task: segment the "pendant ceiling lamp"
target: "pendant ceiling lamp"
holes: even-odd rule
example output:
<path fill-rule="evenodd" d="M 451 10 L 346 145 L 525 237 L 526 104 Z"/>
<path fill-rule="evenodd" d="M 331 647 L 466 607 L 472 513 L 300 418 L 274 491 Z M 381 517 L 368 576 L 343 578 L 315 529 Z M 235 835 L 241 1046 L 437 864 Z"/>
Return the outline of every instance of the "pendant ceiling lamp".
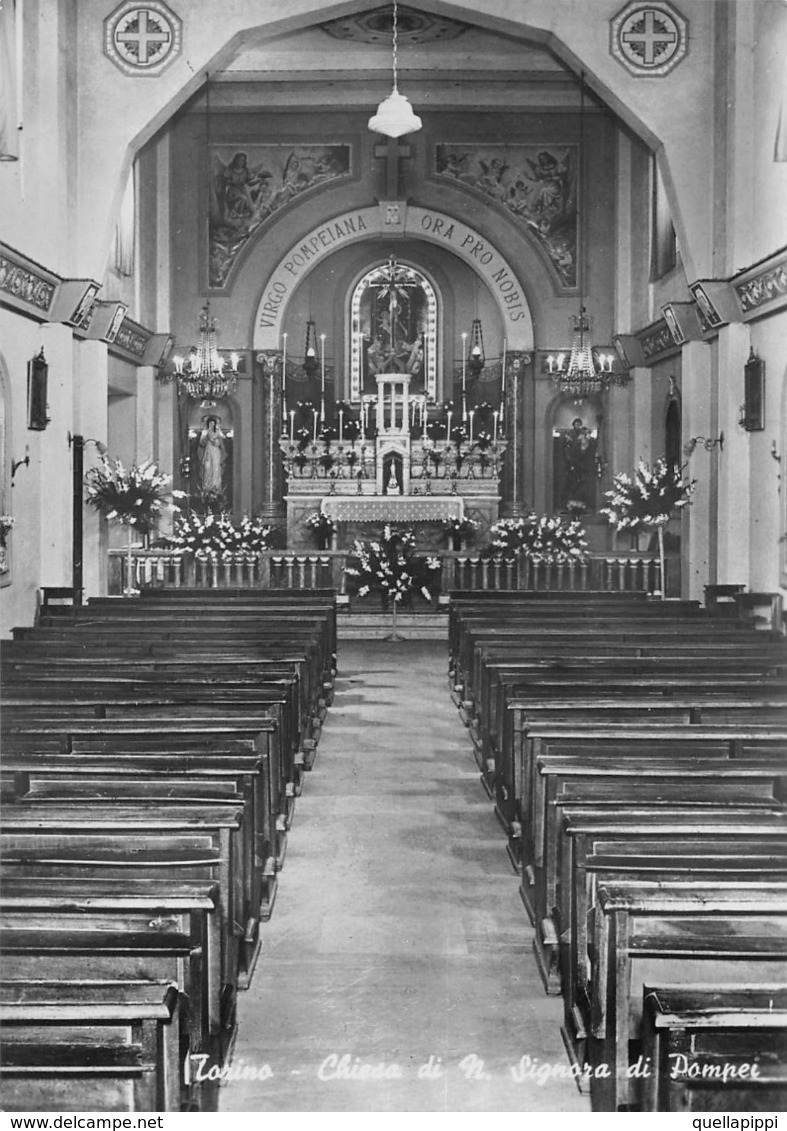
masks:
<path fill-rule="evenodd" d="M 627 383 L 629 375 L 612 372 L 613 355 L 599 355 L 598 364 L 590 341 L 590 325 L 584 302 L 584 275 L 587 256 L 586 252 L 578 264 L 578 276 L 580 284 L 580 311 L 574 318 L 574 333 L 572 347 L 566 363 L 566 355 L 562 353 L 546 358 L 550 374 L 562 393 L 576 397 L 583 397 L 609 389 L 610 384 L 622 385 Z M 579 193 L 584 195 L 585 147 L 585 71 L 581 75 L 580 93 L 579 184 Z M 583 242 L 587 250 L 587 220 L 582 216 Z"/>
<path fill-rule="evenodd" d="M 418 131 L 422 128 L 422 121 L 414 112 L 408 99 L 398 91 L 397 78 L 398 46 L 398 11 L 397 0 L 393 0 L 393 20 L 392 24 L 393 40 L 393 89 L 390 95 L 379 104 L 376 114 L 369 119 L 368 126 L 373 132 L 392 138 L 397 138 L 406 134 Z"/>
<path fill-rule="evenodd" d="M 187 358 L 173 357 L 178 387 L 190 397 L 202 400 L 204 405 L 213 405 L 215 401 L 236 390 L 240 356 L 233 351 L 228 358 L 222 355 L 217 346 L 215 321 L 210 312 L 210 305 L 207 300 L 199 315 L 199 344 L 192 347 Z M 205 94 L 205 146 L 206 160 L 205 177 L 209 186 L 210 142 L 210 99 L 209 75 L 206 75 Z"/>

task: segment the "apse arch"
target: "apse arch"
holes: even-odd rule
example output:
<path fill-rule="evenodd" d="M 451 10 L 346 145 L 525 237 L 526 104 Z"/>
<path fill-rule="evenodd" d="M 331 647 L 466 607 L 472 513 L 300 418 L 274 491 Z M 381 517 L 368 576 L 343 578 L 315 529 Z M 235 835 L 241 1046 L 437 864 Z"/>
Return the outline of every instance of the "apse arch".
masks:
<path fill-rule="evenodd" d="M 661 99 L 638 100 L 639 89 L 610 56 L 607 45 L 597 47 L 587 38 L 584 16 L 579 15 L 561 38 L 554 30 L 554 10 L 547 0 L 536 0 L 527 7 L 527 21 L 481 11 L 469 3 L 441 2 L 441 14 L 514 39 L 538 44 L 552 52 L 575 76 L 583 75 L 586 87 L 656 154 L 664 181 L 675 226 L 679 234 L 682 257 L 690 278 L 697 275 L 691 250 L 694 243 L 700 244 L 704 232 L 698 231 L 696 240 L 690 241 L 686 215 L 696 208 L 696 201 L 688 200 L 684 207 L 683 195 L 688 191 L 673 173 L 674 166 L 679 174 L 681 136 L 704 136 L 699 118 L 691 129 L 684 117 L 672 140 L 667 132 L 673 127 L 660 107 Z M 158 105 L 147 102 L 140 106 L 141 121 L 124 147 L 117 147 L 111 158 L 116 170 L 105 183 L 110 191 L 104 221 L 103 249 L 111 247 L 111 235 L 120 208 L 123 192 L 135 156 L 188 102 L 198 97 L 207 77 L 220 71 L 238 55 L 249 39 L 263 45 L 337 17 L 358 14 L 368 9 L 368 0 L 314 0 L 295 14 L 277 15 L 265 23 L 242 26 L 242 13 L 223 14 L 222 23 L 230 32 L 222 47 L 215 51 L 215 32 L 205 20 L 205 32 L 192 43 L 186 78 L 179 61 L 159 79 L 154 90 L 159 99 Z M 688 114 L 701 112 L 696 103 L 687 103 Z M 676 152 L 673 158 L 667 148 L 674 139 Z M 428 11 L 433 5 L 413 4 Z M 103 148 L 95 141 L 96 153 Z"/>
<path fill-rule="evenodd" d="M 461 259 L 483 280 L 499 309 L 509 348 L 516 350 L 532 350 L 534 346 L 533 318 L 525 287 L 510 263 L 490 240 L 458 217 L 433 209 L 403 205 L 395 233 L 386 230 L 386 209 L 375 206 L 355 209 L 335 216 L 312 229 L 287 249 L 270 272 L 261 289 L 254 320 L 253 350 L 280 349 L 284 314 L 296 290 L 320 262 L 341 248 L 360 241 L 369 241 L 388 236 L 403 235 L 437 245 Z"/>

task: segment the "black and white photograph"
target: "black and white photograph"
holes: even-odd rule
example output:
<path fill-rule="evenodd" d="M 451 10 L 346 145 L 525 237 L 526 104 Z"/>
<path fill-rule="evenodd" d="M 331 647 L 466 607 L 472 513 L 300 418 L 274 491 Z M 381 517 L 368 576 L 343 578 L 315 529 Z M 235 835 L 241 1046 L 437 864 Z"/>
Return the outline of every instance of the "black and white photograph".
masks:
<path fill-rule="evenodd" d="M 175 1129 L 279 1113 L 303 1127 L 331 1115 L 354 1129 L 366 1113 L 434 1113 L 440 1128 L 483 1112 L 522 1113 L 540 1131 L 558 1114 L 582 1127 L 608 1113 L 699 1131 L 775 1131 L 787 1104 L 787 51 L 786 0 L 0 0 L 0 1129 Z"/>

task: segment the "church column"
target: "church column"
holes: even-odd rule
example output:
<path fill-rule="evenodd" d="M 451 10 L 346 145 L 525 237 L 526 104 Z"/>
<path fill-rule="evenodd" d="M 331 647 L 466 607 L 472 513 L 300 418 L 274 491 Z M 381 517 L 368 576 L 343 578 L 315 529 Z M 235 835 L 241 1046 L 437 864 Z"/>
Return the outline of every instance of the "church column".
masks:
<path fill-rule="evenodd" d="M 739 418 L 744 386 L 743 373 L 751 345 L 750 328 L 743 324 L 733 324 L 720 329 L 716 354 L 719 424 L 719 430 L 724 432 L 724 450 L 718 460 L 719 474 L 718 497 L 718 583 L 723 584 L 741 583 L 751 587 L 755 565 L 751 555 L 752 539 L 749 535 L 753 506 L 752 449 L 752 435 L 740 427 Z M 724 374 L 726 379 L 721 381 L 719 374 Z M 717 431 L 705 435 L 718 436 Z M 755 488 L 762 492 L 762 483 Z"/>
<path fill-rule="evenodd" d="M 505 367 L 505 434 L 507 449 L 502 472 L 500 517 L 515 517 L 526 514 L 527 509 L 524 496 L 525 465 L 524 440 L 525 403 L 527 399 L 532 416 L 533 391 L 530 376 L 531 355 L 523 351 L 508 351 Z"/>
<path fill-rule="evenodd" d="M 104 342 L 87 340 L 78 344 L 79 388 L 79 400 L 75 407 L 74 432 L 83 437 L 83 473 L 101 463 L 97 445 L 88 440 L 107 442 L 108 434 L 108 350 Z M 74 553 L 82 555 L 82 585 L 84 598 L 105 594 L 107 590 L 107 559 L 108 537 L 107 523 L 102 519 L 97 510 L 84 504 L 84 493 L 80 484 L 79 501 L 80 513 L 75 516 Z M 81 548 L 77 543 L 77 526 L 81 518 Z M 77 455 L 75 447 L 73 454 L 74 461 Z"/>
<path fill-rule="evenodd" d="M 682 597 L 704 601 L 704 586 L 716 582 L 715 516 L 718 479 L 719 449 L 706 450 L 703 443 L 698 443 L 688 462 L 688 475 L 697 481 L 691 505 L 682 509 Z M 713 439 L 718 436 L 718 415 L 712 388 L 710 351 L 704 342 L 689 342 L 682 347 L 682 407 L 684 443 L 693 438 Z"/>
<path fill-rule="evenodd" d="M 282 431 L 283 392 L 282 387 L 282 356 L 279 350 L 266 350 L 255 354 L 255 387 L 254 408 L 261 410 L 262 422 L 261 473 L 261 501 L 258 512 L 264 521 L 275 526 L 285 526 L 286 514 L 283 498 L 284 478 L 281 451 L 279 442 Z"/>

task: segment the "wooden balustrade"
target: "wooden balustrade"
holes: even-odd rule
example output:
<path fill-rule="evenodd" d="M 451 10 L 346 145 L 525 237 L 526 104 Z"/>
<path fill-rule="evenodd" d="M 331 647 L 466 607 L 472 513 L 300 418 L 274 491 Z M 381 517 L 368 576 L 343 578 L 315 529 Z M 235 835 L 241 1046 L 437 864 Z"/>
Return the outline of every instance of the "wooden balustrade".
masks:
<path fill-rule="evenodd" d="M 173 553 L 169 551 L 134 549 L 131 558 L 131 589 L 138 590 L 144 587 L 225 589 L 230 588 L 257 588 L 291 590 L 331 588 L 342 594 L 346 591 L 345 566 L 350 550 L 299 552 L 268 550 L 257 555 L 235 554 L 216 562 L 195 559 L 193 555 Z M 657 555 L 632 552 L 592 555 L 586 562 L 561 565 L 535 564 L 522 557 L 513 563 L 458 551 L 445 551 L 435 555 L 442 560 L 441 587 L 443 594 L 455 589 L 476 590 L 659 592 L 661 588 L 660 566 Z M 109 593 L 119 595 L 128 588 L 126 550 L 109 550 Z M 677 596 L 673 568 L 677 576 L 677 561 L 667 558 L 667 594 Z"/>

